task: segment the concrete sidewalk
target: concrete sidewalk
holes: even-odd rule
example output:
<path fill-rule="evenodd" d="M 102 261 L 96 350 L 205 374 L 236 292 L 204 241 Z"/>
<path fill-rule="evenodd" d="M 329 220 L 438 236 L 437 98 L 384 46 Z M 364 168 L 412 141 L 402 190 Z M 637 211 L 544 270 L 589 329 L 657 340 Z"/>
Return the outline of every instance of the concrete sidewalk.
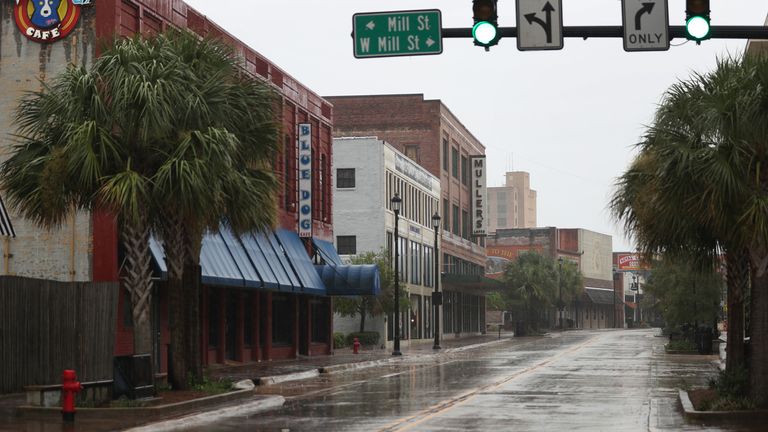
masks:
<path fill-rule="evenodd" d="M 228 379 L 235 381 L 250 379 L 257 385 L 269 385 L 278 383 L 315 377 L 322 373 L 333 373 L 350 369 L 362 369 L 415 358 L 422 358 L 474 348 L 510 339 L 514 335 L 502 332 L 500 337 L 498 333 L 449 339 L 440 341 L 441 350 L 433 350 L 433 342 L 415 344 L 407 347 L 401 347 L 402 356 L 392 356 L 391 351 L 382 349 L 362 349 L 359 354 L 353 354 L 351 348 L 337 349 L 333 355 L 309 357 L 303 357 L 291 360 L 274 361 L 251 363 L 237 365 L 213 366 L 208 369 L 209 376 L 214 379 Z"/>

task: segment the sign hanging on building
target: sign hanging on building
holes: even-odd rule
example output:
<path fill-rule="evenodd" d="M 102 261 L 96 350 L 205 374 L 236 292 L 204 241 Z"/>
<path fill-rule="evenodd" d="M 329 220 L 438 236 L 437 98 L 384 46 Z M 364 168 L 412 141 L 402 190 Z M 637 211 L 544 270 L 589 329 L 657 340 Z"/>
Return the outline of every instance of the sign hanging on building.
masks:
<path fill-rule="evenodd" d="M 486 236 L 488 228 L 487 217 L 488 217 L 487 208 L 486 167 L 486 158 L 483 154 L 482 156 L 470 156 L 472 188 L 471 189 L 472 215 L 471 219 L 472 223 L 472 236 Z"/>
<path fill-rule="evenodd" d="M 19 29 L 27 38 L 36 42 L 51 43 L 66 37 L 77 25 L 80 14 L 80 6 L 73 0 L 17 0 L 14 9 L 14 19 Z M 78 4 L 83 4 L 79 0 Z"/>
<path fill-rule="evenodd" d="M 298 178 L 299 200 L 298 225 L 298 231 L 299 237 L 312 237 L 312 157 L 311 124 L 307 123 L 302 123 L 298 125 Z"/>
<path fill-rule="evenodd" d="M 642 261 L 641 255 L 637 254 L 617 254 L 616 258 L 617 266 L 617 271 L 637 271 L 647 269 L 647 267 Z"/>

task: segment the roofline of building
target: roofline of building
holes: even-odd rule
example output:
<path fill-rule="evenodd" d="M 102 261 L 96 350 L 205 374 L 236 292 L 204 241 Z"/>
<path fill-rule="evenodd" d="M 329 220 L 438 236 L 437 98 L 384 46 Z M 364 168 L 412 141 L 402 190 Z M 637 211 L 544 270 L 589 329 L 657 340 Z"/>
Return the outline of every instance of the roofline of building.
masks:
<path fill-rule="evenodd" d="M 481 146 L 484 154 L 487 146 L 483 144 L 481 140 L 476 137 L 472 132 L 451 110 L 441 99 L 426 99 L 423 93 L 402 93 L 400 94 L 364 94 L 350 95 L 328 96 L 323 96 L 322 98 L 332 104 L 333 103 L 327 99 L 332 98 L 343 98 L 347 99 L 356 98 L 376 97 L 378 98 L 412 97 L 416 96 L 421 98 L 423 102 L 428 102 L 437 103 L 449 113 L 456 121 L 469 135 L 473 139 Z"/>

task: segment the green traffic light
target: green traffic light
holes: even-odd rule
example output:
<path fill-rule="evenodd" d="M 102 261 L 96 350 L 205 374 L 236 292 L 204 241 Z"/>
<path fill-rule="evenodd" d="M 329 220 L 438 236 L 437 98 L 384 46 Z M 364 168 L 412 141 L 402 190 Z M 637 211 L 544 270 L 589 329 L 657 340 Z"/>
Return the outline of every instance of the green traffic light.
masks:
<path fill-rule="evenodd" d="M 483 46 L 489 46 L 497 38 L 498 30 L 496 26 L 491 23 L 487 21 L 479 21 L 473 26 L 472 31 L 472 35 L 475 41 L 479 44 Z"/>
<path fill-rule="evenodd" d="M 695 15 L 687 19 L 686 24 L 686 31 L 690 38 L 698 41 L 703 40 L 707 38 L 710 32 L 710 21 L 703 16 Z"/>

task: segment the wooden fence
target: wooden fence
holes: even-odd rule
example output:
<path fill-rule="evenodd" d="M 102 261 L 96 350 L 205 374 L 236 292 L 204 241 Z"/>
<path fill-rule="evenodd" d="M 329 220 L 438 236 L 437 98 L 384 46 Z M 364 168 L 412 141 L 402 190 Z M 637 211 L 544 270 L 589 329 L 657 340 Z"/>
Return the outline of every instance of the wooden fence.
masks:
<path fill-rule="evenodd" d="M 80 381 L 89 381 L 113 379 L 113 353 L 119 289 L 118 283 L 61 282 L 0 275 L 0 394 L 22 391 L 25 385 L 60 384 L 62 369 L 75 369 Z"/>

